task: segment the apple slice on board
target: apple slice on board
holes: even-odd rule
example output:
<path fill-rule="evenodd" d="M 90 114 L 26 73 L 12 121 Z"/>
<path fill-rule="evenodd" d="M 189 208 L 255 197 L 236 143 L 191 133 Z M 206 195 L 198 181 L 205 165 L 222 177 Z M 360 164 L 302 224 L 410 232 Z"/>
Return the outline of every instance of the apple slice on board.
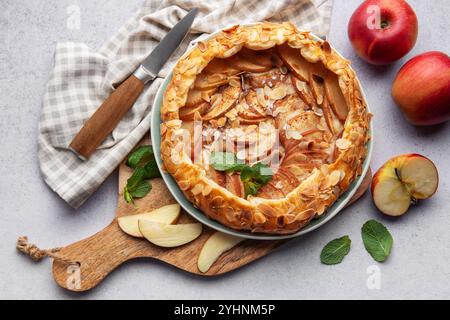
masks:
<path fill-rule="evenodd" d="M 183 245 L 196 239 L 202 232 L 202 223 L 171 225 L 142 219 L 138 221 L 139 229 L 142 234 L 147 240 L 156 245 L 162 247 L 175 247 Z"/>
<path fill-rule="evenodd" d="M 134 215 L 126 216 L 118 218 L 118 222 L 119 226 L 123 231 L 129 235 L 136 237 L 142 238 L 143 236 L 139 230 L 138 224 L 138 220 L 147 220 L 167 224 L 171 224 L 175 222 L 178 218 L 180 214 L 180 204 L 170 204 L 172 205 L 167 205 L 152 211 Z"/>
<path fill-rule="evenodd" d="M 411 202 L 413 203 L 420 199 L 426 199 L 431 197 L 436 191 L 438 187 L 438 172 L 436 167 L 430 159 L 418 154 L 408 154 L 395 157 L 384 164 L 376 173 L 372 181 L 371 190 L 373 199 L 376 206 L 379 210 L 387 215 L 394 216 L 399 216 L 404 214 L 410 206 Z"/>
<path fill-rule="evenodd" d="M 207 272 L 215 261 L 225 252 L 231 249 L 244 240 L 244 239 L 229 235 L 219 232 L 215 232 L 205 243 L 202 248 L 198 260 L 198 269 L 203 273 Z"/>

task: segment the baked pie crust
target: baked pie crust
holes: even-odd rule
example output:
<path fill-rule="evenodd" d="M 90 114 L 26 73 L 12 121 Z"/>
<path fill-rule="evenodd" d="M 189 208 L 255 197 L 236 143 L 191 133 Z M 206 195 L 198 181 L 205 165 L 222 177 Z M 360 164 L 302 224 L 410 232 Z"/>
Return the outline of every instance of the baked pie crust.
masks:
<path fill-rule="evenodd" d="M 290 23 L 277 24 L 264 22 L 250 25 L 238 25 L 222 31 L 212 38 L 200 42 L 177 63 L 166 91 L 161 109 L 161 155 L 165 170 L 172 175 L 187 198 L 209 217 L 234 229 L 256 232 L 283 234 L 296 232 L 316 217 L 323 214 L 362 172 L 363 162 L 367 154 L 366 145 L 369 139 L 369 127 L 370 117 L 357 78 L 348 61 L 335 52 L 326 41 L 319 41 L 307 32 L 300 32 Z M 240 138 L 249 149 L 257 139 L 263 141 L 262 152 L 250 153 L 236 151 L 238 157 L 251 164 L 270 158 L 273 153 L 282 157 L 271 181 L 260 189 L 255 196 L 244 197 L 238 173 L 230 174 L 214 170 L 208 162 L 208 152 L 220 150 L 227 144 L 235 148 Z M 203 144 L 200 148 L 185 143 L 183 131 L 188 132 L 191 138 L 199 137 Z M 278 147 L 269 137 L 274 129 L 280 134 Z M 194 134 L 193 121 L 201 121 L 200 134 Z M 200 160 L 192 159 L 195 152 L 200 155 Z"/>

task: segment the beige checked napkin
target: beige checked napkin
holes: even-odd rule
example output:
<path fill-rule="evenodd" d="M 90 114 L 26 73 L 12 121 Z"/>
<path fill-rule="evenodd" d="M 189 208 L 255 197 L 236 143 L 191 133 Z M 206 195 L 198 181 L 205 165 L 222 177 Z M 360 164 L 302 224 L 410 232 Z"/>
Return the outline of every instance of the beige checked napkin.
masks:
<path fill-rule="evenodd" d="M 99 50 L 93 50 L 82 43 L 64 42 L 56 44 L 55 65 L 49 80 L 39 125 L 38 152 L 41 171 L 46 183 L 71 206 L 77 208 L 98 188 L 149 130 L 150 124 L 150 113 L 155 93 L 166 75 L 178 58 L 199 35 L 211 33 L 221 28 L 235 24 L 267 20 L 276 22 L 291 21 L 301 29 L 310 30 L 322 37 L 328 33 L 332 6 L 332 0 L 154 0 L 146 0 L 136 16 L 131 19 L 110 39 Z M 88 161 L 82 161 L 68 149 L 68 145 L 87 119 L 111 93 L 115 87 L 128 77 L 164 36 L 188 11 L 196 6 L 200 10 L 189 35 L 161 72 L 158 78 L 147 86 L 144 92 L 119 124 Z"/>

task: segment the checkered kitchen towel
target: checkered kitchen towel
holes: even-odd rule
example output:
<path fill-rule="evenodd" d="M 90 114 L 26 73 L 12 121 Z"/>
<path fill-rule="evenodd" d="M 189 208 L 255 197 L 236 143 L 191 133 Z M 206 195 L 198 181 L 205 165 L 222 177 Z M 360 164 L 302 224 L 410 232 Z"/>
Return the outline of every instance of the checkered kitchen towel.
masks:
<path fill-rule="evenodd" d="M 98 50 L 93 50 L 82 43 L 64 42 L 56 44 L 55 64 L 44 99 L 39 128 L 38 151 L 41 170 L 44 178 L 49 186 L 73 207 L 77 208 L 98 188 L 149 130 L 150 122 L 150 112 L 155 94 L 163 79 L 177 59 L 199 35 L 211 33 L 221 28 L 234 24 L 267 20 L 276 22 L 291 21 L 302 29 L 311 30 L 319 36 L 325 36 L 329 30 L 332 0 L 150 0 L 146 0 L 136 16 L 128 21 L 118 32 Z M 82 161 L 68 149 L 68 145 L 87 119 L 111 93 L 115 87 L 128 77 L 164 36 L 188 11 L 195 7 L 200 9 L 190 34 L 155 80 L 151 82 L 132 108 L 88 161 Z"/>

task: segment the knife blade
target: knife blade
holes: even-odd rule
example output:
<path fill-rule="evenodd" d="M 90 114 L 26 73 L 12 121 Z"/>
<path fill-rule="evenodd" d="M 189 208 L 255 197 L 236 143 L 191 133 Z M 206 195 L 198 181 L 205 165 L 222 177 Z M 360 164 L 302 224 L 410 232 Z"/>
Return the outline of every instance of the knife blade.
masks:
<path fill-rule="evenodd" d="M 133 105 L 142 92 L 146 83 L 155 79 L 161 69 L 173 53 L 178 47 L 188 33 L 198 11 L 195 7 L 181 20 L 175 25 L 146 58 L 130 77 L 125 80 L 102 104 L 86 122 L 69 145 L 69 149 L 73 151 L 80 159 L 87 160 L 97 148 L 113 130 L 126 113 Z"/>

